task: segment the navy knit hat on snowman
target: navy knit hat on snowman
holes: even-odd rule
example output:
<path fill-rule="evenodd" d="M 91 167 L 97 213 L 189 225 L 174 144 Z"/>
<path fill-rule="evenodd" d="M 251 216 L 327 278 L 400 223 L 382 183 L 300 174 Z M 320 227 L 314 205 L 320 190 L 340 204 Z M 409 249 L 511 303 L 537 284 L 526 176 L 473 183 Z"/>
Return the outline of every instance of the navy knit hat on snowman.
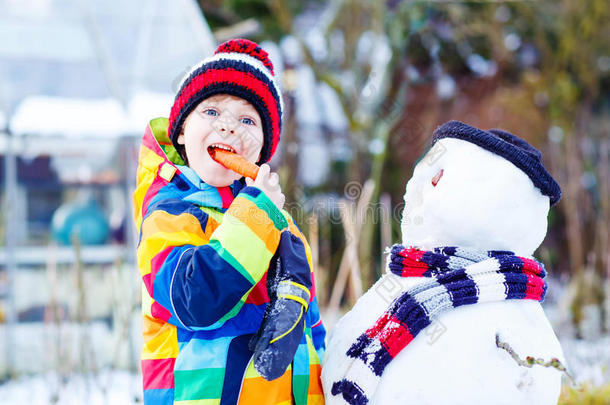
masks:
<path fill-rule="evenodd" d="M 549 197 L 551 206 L 557 203 L 561 197 L 561 190 L 558 184 L 544 167 L 541 161 L 541 153 L 524 140 L 508 132 L 498 129 L 482 130 L 458 121 L 450 121 L 435 129 L 433 136 L 433 144 L 441 138 L 455 138 L 473 143 L 508 160 L 525 173 L 532 181 L 535 186 L 545 195 Z"/>
<path fill-rule="evenodd" d="M 181 150 L 181 146 L 176 142 L 186 118 L 191 111 L 203 100 L 217 94 L 229 94 L 244 99 L 253 105 L 261 117 L 264 140 L 258 164 L 264 163 L 270 160 L 278 146 L 281 130 L 283 105 L 279 86 L 275 79 L 273 67 L 268 55 L 257 43 L 244 39 L 234 39 L 225 42 L 218 47 L 213 56 L 205 59 L 193 67 L 190 72 L 185 75 L 180 84 L 169 118 L 168 135 L 177 150 Z"/>

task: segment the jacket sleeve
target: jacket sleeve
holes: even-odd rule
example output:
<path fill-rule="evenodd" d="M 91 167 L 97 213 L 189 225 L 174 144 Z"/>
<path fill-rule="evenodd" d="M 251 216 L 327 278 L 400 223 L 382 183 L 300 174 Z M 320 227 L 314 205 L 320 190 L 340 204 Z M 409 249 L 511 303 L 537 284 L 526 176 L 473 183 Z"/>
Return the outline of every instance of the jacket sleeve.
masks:
<path fill-rule="evenodd" d="M 224 215 L 221 222 L 212 233 L 207 233 L 206 229 L 214 219 L 205 214 L 198 206 L 179 200 L 164 200 L 150 207 L 142 223 L 137 254 L 138 262 L 146 289 L 143 299 L 150 301 L 150 315 L 188 329 L 213 328 L 218 327 L 238 313 L 249 292 L 265 273 L 279 243 L 281 230 L 288 225 L 285 217 L 259 188 L 247 187 L 240 192 Z"/>
<path fill-rule="evenodd" d="M 314 299 L 309 308 L 311 323 L 311 327 L 312 339 L 314 347 L 318 355 L 320 362 L 323 362 L 326 347 L 325 342 L 326 335 L 326 331 L 321 319 L 316 296 Z"/>
<path fill-rule="evenodd" d="M 312 260 L 310 247 L 305 237 L 287 212 L 283 211 L 284 216 L 288 223 L 288 230 L 300 238 L 304 246 L 307 257 L 307 261 L 310 268 L 312 280 L 312 286 L 311 290 L 310 303 L 307 314 L 308 320 L 307 324 L 311 326 L 312 340 L 320 361 L 322 361 L 325 353 L 325 343 L 326 331 L 321 318 L 318 305 Z"/>

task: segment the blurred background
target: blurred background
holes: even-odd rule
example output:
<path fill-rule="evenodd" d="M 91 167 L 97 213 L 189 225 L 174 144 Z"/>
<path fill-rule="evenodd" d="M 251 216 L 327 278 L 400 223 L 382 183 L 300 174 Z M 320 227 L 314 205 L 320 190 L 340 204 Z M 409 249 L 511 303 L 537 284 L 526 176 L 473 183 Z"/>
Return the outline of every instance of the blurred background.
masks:
<path fill-rule="evenodd" d="M 433 129 L 452 118 L 483 128 L 499 127 L 514 132 L 542 151 L 545 165 L 562 186 L 564 198 L 550 212 L 548 235 L 536 255 L 549 269 L 549 292 L 543 306 L 565 350 L 572 381 L 566 376 L 561 402 L 610 404 L 610 4 L 604 0 L 473 1 L 271 0 L 130 0 L 0 0 L 0 174 L 2 202 L 0 223 L 0 403 L 127 404 L 142 402 L 139 368 L 140 333 L 140 280 L 135 264 L 136 233 L 133 226 L 131 200 L 140 137 L 149 119 L 168 115 L 181 76 L 228 38 L 243 37 L 257 41 L 270 53 L 286 102 L 282 140 L 271 165 L 280 173 L 287 208 L 312 244 L 318 294 L 327 330 L 383 272 L 384 248 L 399 241 L 404 189 L 417 159 L 427 150 Z"/>

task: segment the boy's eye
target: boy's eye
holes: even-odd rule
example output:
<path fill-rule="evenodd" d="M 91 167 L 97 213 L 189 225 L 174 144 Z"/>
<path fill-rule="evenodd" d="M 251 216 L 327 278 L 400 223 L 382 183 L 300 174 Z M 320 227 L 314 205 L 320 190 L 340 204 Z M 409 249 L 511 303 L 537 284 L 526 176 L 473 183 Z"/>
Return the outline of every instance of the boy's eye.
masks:
<path fill-rule="evenodd" d="M 210 116 L 218 116 L 218 112 L 215 110 L 211 108 L 208 108 L 204 110 L 203 113 Z"/>
<path fill-rule="evenodd" d="M 248 125 L 255 125 L 255 122 L 250 118 L 245 117 L 241 119 L 241 121 L 242 123 Z"/>

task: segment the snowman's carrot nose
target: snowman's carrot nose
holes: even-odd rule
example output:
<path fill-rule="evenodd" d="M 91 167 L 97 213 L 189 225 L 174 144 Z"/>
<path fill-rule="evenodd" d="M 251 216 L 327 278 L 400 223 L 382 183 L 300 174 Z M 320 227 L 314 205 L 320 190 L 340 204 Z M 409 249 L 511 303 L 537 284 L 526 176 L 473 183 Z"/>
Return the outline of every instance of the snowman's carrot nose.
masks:
<path fill-rule="evenodd" d="M 444 170 L 442 168 L 432 179 L 431 181 L 433 186 L 436 187 L 436 186 L 443 175 Z"/>
<path fill-rule="evenodd" d="M 212 158 L 227 168 L 245 177 L 248 177 L 254 180 L 258 174 L 259 167 L 237 154 L 223 149 L 214 148 L 211 154 Z"/>

